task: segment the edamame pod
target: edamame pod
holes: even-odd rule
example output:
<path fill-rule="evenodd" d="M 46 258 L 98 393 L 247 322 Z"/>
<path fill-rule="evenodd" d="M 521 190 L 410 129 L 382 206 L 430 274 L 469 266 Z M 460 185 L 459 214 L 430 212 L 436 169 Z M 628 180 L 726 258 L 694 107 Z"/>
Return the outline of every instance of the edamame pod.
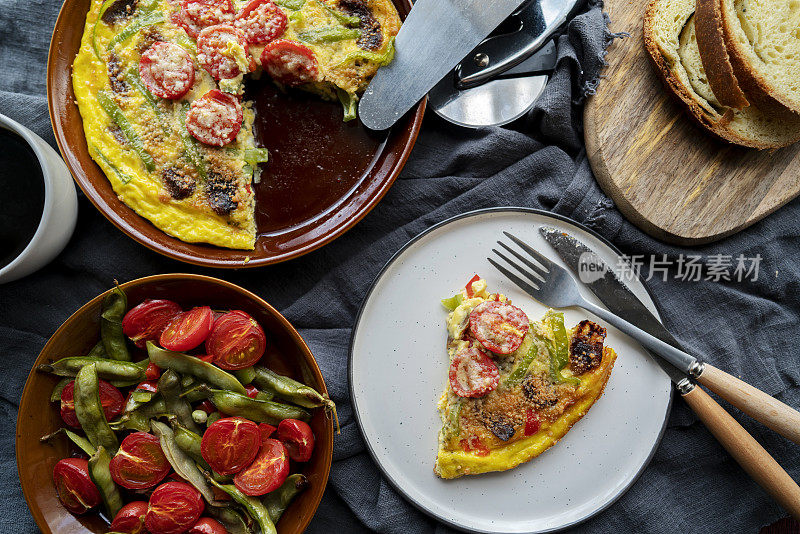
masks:
<path fill-rule="evenodd" d="M 126 343 L 122 327 L 122 321 L 127 310 L 127 298 L 124 292 L 117 286 L 110 291 L 103 299 L 101 319 L 101 339 L 106 353 L 109 359 L 124 361 L 131 361 L 131 355 Z"/>
<path fill-rule="evenodd" d="M 192 409 L 189 401 L 181 397 L 182 390 L 180 377 L 173 369 L 166 369 L 158 380 L 158 390 L 164 398 L 165 404 L 168 412 L 174 414 L 178 421 L 185 427 L 195 433 L 199 432 L 199 429 L 192 418 Z"/>
<path fill-rule="evenodd" d="M 310 420 L 310 414 L 302 408 L 271 401 L 252 399 L 244 395 L 222 390 L 209 390 L 208 398 L 216 407 L 219 411 L 230 416 L 238 416 L 246 418 L 258 423 L 276 424 L 285 419 L 297 419 L 305 421 Z"/>
<path fill-rule="evenodd" d="M 60 402 L 63 389 L 74 379 L 67 377 L 60 380 L 54 387 L 51 393 L 50 400 L 52 402 Z"/>
<path fill-rule="evenodd" d="M 204 470 L 211 471 L 211 468 L 203 458 L 201 451 L 201 438 L 200 434 L 194 432 L 184 427 L 176 419 L 169 419 L 173 429 L 175 442 L 180 448 L 201 465 Z"/>
<path fill-rule="evenodd" d="M 262 498 L 262 503 L 266 508 L 273 523 L 277 523 L 284 512 L 294 498 L 308 488 L 310 484 L 306 476 L 300 473 L 296 473 L 288 476 L 283 484 L 277 489 L 269 493 Z"/>
<path fill-rule="evenodd" d="M 253 382 L 259 389 L 273 393 L 277 396 L 285 400 L 306 408 L 314 408 L 328 406 L 331 401 L 327 398 L 309 386 L 290 378 L 286 376 L 280 375 L 263 366 L 254 367 L 255 371 L 255 375 Z"/>
<path fill-rule="evenodd" d="M 151 342 L 147 342 L 147 349 L 151 362 L 163 369 L 172 369 L 178 373 L 191 375 L 214 386 L 246 395 L 245 387 L 231 374 L 210 363 L 203 361 L 198 358 L 181 353 L 166 350 L 158 347 Z"/>
<path fill-rule="evenodd" d="M 206 478 L 212 485 L 230 495 L 234 501 L 241 505 L 256 522 L 259 526 L 261 530 L 261 534 L 278 534 L 274 524 L 271 520 L 268 512 L 266 508 L 260 501 L 241 492 L 236 486 L 227 484 L 221 484 L 217 482 L 207 473 L 205 473 Z"/>
<path fill-rule="evenodd" d="M 326 412 L 332 412 L 338 431 L 339 425 L 335 403 L 327 395 L 323 395 L 311 387 L 286 376 L 280 375 L 263 366 L 254 367 L 256 373 L 253 383 L 262 391 L 274 393 L 279 398 L 306 408 L 313 408 L 324 407 Z"/>
<path fill-rule="evenodd" d="M 173 431 L 170 427 L 158 421 L 154 420 L 150 422 L 153 433 L 158 437 L 163 452 L 168 461 L 176 473 L 198 490 L 208 503 L 212 503 L 215 501 L 213 491 L 206 481 L 203 475 L 196 465 L 194 460 L 183 450 L 177 445 Z"/>
<path fill-rule="evenodd" d="M 89 456 L 93 456 L 96 452 L 96 448 L 90 443 L 88 439 L 77 434 L 65 428 L 61 428 L 56 431 L 48 435 L 44 436 L 40 439 L 41 442 L 45 442 L 49 441 L 56 436 L 60 434 L 64 434 L 78 447 Z"/>
<path fill-rule="evenodd" d="M 64 377 L 75 377 L 82 368 L 90 364 L 95 364 L 97 373 L 100 378 L 111 381 L 121 381 L 137 383 L 145 380 L 145 370 L 134 363 L 119 361 L 111 359 L 96 358 L 83 356 L 67 357 L 48 364 L 39 365 L 38 370 Z"/>
<path fill-rule="evenodd" d="M 92 348 L 87 355 L 88 357 L 97 358 L 107 358 L 104 346 L 103 345 L 102 340 L 100 340 Z"/>
<path fill-rule="evenodd" d="M 118 489 L 111 476 L 109 468 L 111 457 L 106 449 L 101 445 L 88 461 L 89 473 L 91 479 L 99 491 L 109 518 L 113 519 L 122 507 L 123 503 L 122 498 Z"/>
<path fill-rule="evenodd" d="M 116 436 L 105 417 L 99 394 L 99 382 L 96 370 L 96 364 L 92 363 L 81 369 L 75 379 L 74 394 L 74 401 L 76 416 L 89 441 L 96 447 L 103 447 L 113 454 L 117 451 L 119 444 Z"/>
<path fill-rule="evenodd" d="M 242 515 L 231 507 L 207 507 L 206 512 L 222 524 L 229 534 L 253 534 L 253 530 L 248 525 L 248 523 Z"/>

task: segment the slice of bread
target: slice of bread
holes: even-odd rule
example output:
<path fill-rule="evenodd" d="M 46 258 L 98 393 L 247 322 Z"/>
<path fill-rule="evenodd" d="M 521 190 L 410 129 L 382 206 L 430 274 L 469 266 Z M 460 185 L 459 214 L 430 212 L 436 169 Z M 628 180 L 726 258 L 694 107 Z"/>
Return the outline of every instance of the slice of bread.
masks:
<path fill-rule="evenodd" d="M 780 117 L 762 112 L 754 106 L 737 109 L 723 105 L 715 95 L 704 70 L 697 45 L 694 21 L 695 0 L 650 0 L 644 18 L 644 39 L 646 48 L 664 84 L 685 106 L 694 120 L 714 135 L 722 140 L 748 147 L 763 149 L 779 148 L 800 140 L 800 118 L 792 114 Z"/>
<path fill-rule="evenodd" d="M 698 41 L 704 64 L 709 68 L 711 87 L 720 94 L 729 92 L 731 87 L 741 87 L 748 100 L 762 108 L 777 113 L 800 113 L 800 0 L 697 0 Z"/>
<path fill-rule="evenodd" d="M 697 0 L 694 20 L 696 28 L 696 38 L 704 70 L 707 75 L 709 84 L 721 104 L 733 108 L 740 109 L 749 105 L 749 101 L 739 85 L 726 49 L 722 24 L 721 5 L 719 0 Z"/>

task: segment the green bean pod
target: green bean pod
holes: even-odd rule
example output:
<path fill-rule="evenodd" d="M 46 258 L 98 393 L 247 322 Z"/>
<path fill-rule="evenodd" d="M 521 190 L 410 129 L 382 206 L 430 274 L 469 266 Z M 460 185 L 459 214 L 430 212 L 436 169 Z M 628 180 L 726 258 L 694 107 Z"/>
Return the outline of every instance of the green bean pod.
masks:
<path fill-rule="evenodd" d="M 170 423 L 172 427 L 176 444 L 185 452 L 203 467 L 204 470 L 210 471 L 211 469 L 203 458 L 201 451 L 201 435 L 190 430 L 183 426 L 174 418 L 170 418 Z"/>
<path fill-rule="evenodd" d="M 153 433 L 158 437 L 163 452 L 176 474 L 188 482 L 199 491 L 209 504 L 215 501 L 213 492 L 195 462 L 177 443 L 172 429 L 163 423 L 154 420 L 150 422 Z"/>
<path fill-rule="evenodd" d="M 156 166 L 152 155 L 145 149 L 141 139 L 132 124 L 119 106 L 107 92 L 103 91 L 99 91 L 96 95 L 96 100 L 100 106 L 114 123 L 118 126 L 130 146 L 139 157 L 148 172 L 153 172 Z"/>
<path fill-rule="evenodd" d="M 223 390 L 209 390 L 209 398 L 220 412 L 232 416 L 238 416 L 246 418 L 258 423 L 276 424 L 285 419 L 297 419 L 305 421 L 310 420 L 310 414 L 302 408 L 272 401 L 252 399 L 247 396 Z"/>
<path fill-rule="evenodd" d="M 251 366 L 246 368 L 238 370 L 233 371 L 233 373 L 240 382 L 241 384 L 246 385 L 251 384 L 255 377 L 255 368 Z"/>
<path fill-rule="evenodd" d="M 185 427 L 195 433 L 200 431 L 196 424 L 192 418 L 192 409 L 189 401 L 181 397 L 182 390 L 180 377 L 173 369 L 167 369 L 162 374 L 158 381 L 158 390 L 164 398 L 166 406 L 168 412 L 174 414 L 179 422 Z"/>
<path fill-rule="evenodd" d="M 60 402 L 63 389 L 74 379 L 67 377 L 63 378 L 56 384 L 51 392 L 50 401 L 53 402 Z"/>
<path fill-rule="evenodd" d="M 254 368 L 256 373 L 253 382 L 260 390 L 274 393 L 277 396 L 285 400 L 306 408 L 315 408 L 329 406 L 330 400 L 309 386 L 285 376 L 278 374 L 263 366 L 259 366 Z"/>
<path fill-rule="evenodd" d="M 348 122 L 357 118 L 358 96 L 354 93 L 348 92 L 336 87 L 337 95 L 343 107 L 343 122 Z"/>
<path fill-rule="evenodd" d="M 207 175 L 206 163 L 203 155 L 199 148 L 196 140 L 188 132 L 186 128 L 186 117 L 191 105 L 187 102 L 182 102 L 182 111 L 180 115 L 181 126 L 178 131 L 184 150 L 185 156 L 195 168 L 202 179 L 206 179 Z"/>
<path fill-rule="evenodd" d="M 95 144 L 89 144 L 88 146 L 90 153 L 95 159 L 99 159 L 114 172 L 123 184 L 127 184 L 134 178 L 126 173 L 112 162 Z M 107 357 L 104 350 L 100 357 Z"/>
<path fill-rule="evenodd" d="M 272 522 L 277 524 L 280 518 L 295 497 L 307 489 L 310 485 L 306 476 L 300 473 L 296 473 L 288 476 L 283 484 L 277 489 L 269 493 L 262 498 L 262 503 L 267 510 Z"/>
<path fill-rule="evenodd" d="M 261 534 L 277 534 L 277 531 L 273 523 L 265 506 L 257 499 L 248 496 L 241 492 L 236 486 L 227 484 L 221 484 L 217 482 L 206 472 L 206 479 L 214 486 L 230 495 L 234 501 L 241 505 L 256 522 L 259 526 L 261 530 Z"/>
<path fill-rule="evenodd" d="M 222 524 L 229 534 L 253 534 L 253 531 L 248 524 L 242 514 L 235 510 L 230 506 L 224 507 L 207 507 L 206 512 Z"/>
<path fill-rule="evenodd" d="M 110 359 L 122 361 L 131 361 L 131 355 L 126 343 L 122 328 L 122 321 L 127 311 L 127 298 L 124 292 L 117 286 L 110 291 L 105 297 L 102 304 L 101 325 L 100 333 L 102 342 L 106 353 Z"/>
<path fill-rule="evenodd" d="M 93 358 L 103 358 L 107 359 L 107 357 L 104 346 L 102 340 L 99 340 L 92 348 L 86 356 Z"/>
<path fill-rule="evenodd" d="M 116 436 L 105 417 L 99 394 L 99 382 L 96 370 L 96 364 L 92 363 L 83 367 L 76 377 L 74 391 L 74 402 L 76 415 L 86 436 L 95 447 L 103 447 L 112 453 L 117 451 L 119 444 Z"/>
<path fill-rule="evenodd" d="M 159 11 L 151 11 L 135 19 L 121 31 L 115 34 L 115 35 L 109 42 L 106 48 L 107 51 L 111 51 L 116 45 L 125 41 L 146 27 L 162 23 L 165 20 L 163 14 Z"/>
<path fill-rule="evenodd" d="M 361 23 L 361 19 L 357 16 L 352 15 L 348 15 L 345 13 L 328 5 L 328 4 L 321 0 L 316 0 L 317 3 L 322 7 L 330 14 L 340 23 L 346 26 L 351 26 L 358 27 Z"/>
<path fill-rule="evenodd" d="M 331 43 L 346 40 L 357 39 L 361 34 L 360 30 L 351 28 L 345 28 L 341 26 L 332 26 L 300 32 L 297 37 L 302 41 L 313 44 Z"/>
<path fill-rule="evenodd" d="M 298 10 L 302 8 L 305 3 L 305 0 L 275 0 L 274 3 L 281 6 L 291 10 Z"/>
<path fill-rule="evenodd" d="M 147 349 L 151 362 L 163 369 L 172 369 L 178 373 L 191 375 L 203 381 L 220 388 L 246 395 L 245 387 L 231 374 L 210 363 L 202 361 L 198 358 L 181 353 L 169 351 L 158 347 L 152 343 L 148 341 Z"/>
<path fill-rule="evenodd" d="M 112 424 L 112 428 L 119 430 L 125 429 L 142 431 L 147 432 L 150 428 L 149 421 L 153 418 L 163 416 L 167 414 L 167 408 L 164 400 L 160 395 L 156 395 L 152 400 L 136 407 L 132 410 L 123 412 L 123 416 Z"/>
<path fill-rule="evenodd" d="M 135 383 L 142 382 L 145 378 L 145 370 L 133 363 L 114 360 L 81 356 L 63 358 L 49 364 L 39 365 L 38 370 L 64 377 L 75 377 L 82 368 L 90 364 L 95 364 L 98 376 L 103 379 L 113 381 L 129 381 Z"/>
<path fill-rule="evenodd" d="M 64 434 L 78 447 L 89 456 L 93 456 L 96 452 L 97 449 L 90 443 L 88 439 L 77 434 L 65 428 L 61 428 L 56 431 L 40 438 L 40 442 L 48 442 L 56 436 L 60 434 Z"/>
<path fill-rule="evenodd" d="M 209 415 L 206 421 L 206 427 L 210 426 L 215 422 L 222 418 L 222 414 L 218 411 L 217 411 L 210 414 Z"/>
<path fill-rule="evenodd" d="M 101 445 L 88 461 L 90 478 L 99 491 L 109 518 L 113 519 L 122 507 L 123 503 L 122 498 L 118 489 L 111 476 L 109 468 L 111 457 L 106 449 Z"/>

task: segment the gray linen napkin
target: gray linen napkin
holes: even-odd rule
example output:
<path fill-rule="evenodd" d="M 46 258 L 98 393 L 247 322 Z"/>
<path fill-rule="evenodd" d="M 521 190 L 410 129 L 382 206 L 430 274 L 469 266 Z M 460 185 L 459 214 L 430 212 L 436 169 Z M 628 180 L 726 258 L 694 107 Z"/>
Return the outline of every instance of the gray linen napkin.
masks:
<path fill-rule="evenodd" d="M 758 225 L 722 242 L 692 250 L 667 246 L 650 238 L 625 221 L 594 181 L 583 150 L 580 107 L 584 96 L 596 86 L 605 48 L 611 39 L 600 6 L 593 5 L 575 19 L 558 41 L 559 67 L 535 109 L 513 129 L 466 130 L 449 125 L 430 114 L 404 172 L 381 203 L 352 230 L 328 246 L 297 260 L 268 268 L 235 272 L 201 269 L 165 259 L 130 240 L 111 225 L 82 197 L 77 230 L 69 246 L 55 262 L 35 275 L 0 288 L 0 354 L 4 354 L 4 380 L 0 381 L 0 423 L 6 431 L 0 438 L 0 534 L 37 532 L 18 485 L 14 452 L 14 427 L 18 402 L 30 366 L 48 337 L 74 311 L 113 282 L 161 272 L 197 272 L 220 276 L 254 291 L 276 306 L 299 329 L 316 356 L 339 408 L 343 435 L 337 436 L 329 488 L 308 532 L 450 533 L 402 499 L 380 475 L 364 446 L 348 402 L 347 351 L 352 324 L 366 290 L 384 263 L 411 237 L 445 218 L 480 207 L 518 205 L 552 210 L 589 225 L 629 254 L 666 254 L 674 261 L 682 254 L 714 254 L 762 256 L 761 275 L 755 282 L 677 282 L 674 263 L 666 283 L 657 277 L 647 283 L 662 308 L 666 324 L 693 351 L 794 406 L 800 406 L 800 369 L 794 344 L 800 312 L 800 203 L 794 202 Z M 678 398 L 675 403 L 663 441 L 641 479 L 612 507 L 574 530 L 578 532 L 753 532 L 784 513 L 747 477 Z M 49 37 L 60 5 L 48 0 L 0 0 L 0 110 L 53 142 L 44 96 L 45 64 Z M 800 477 L 799 448 L 735 412 L 745 425 L 795 478 Z"/>

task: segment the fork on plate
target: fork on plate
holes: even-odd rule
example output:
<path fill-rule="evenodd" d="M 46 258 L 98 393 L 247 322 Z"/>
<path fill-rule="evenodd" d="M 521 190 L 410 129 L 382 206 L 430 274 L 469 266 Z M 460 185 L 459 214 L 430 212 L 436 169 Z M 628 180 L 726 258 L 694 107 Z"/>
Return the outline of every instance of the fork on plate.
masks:
<path fill-rule="evenodd" d="M 569 272 L 512 234 L 503 232 L 524 254 L 502 241 L 496 242 L 505 250 L 491 249 L 494 254 L 520 274 L 515 274 L 509 268 L 492 258 L 487 258 L 490 263 L 524 291 L 544 305 L 554 308 L 581 307 L 628 335 L 687 375 L 687 379 L 678 382 L 678 388 L 684 398 L 717 438 L 748 473 L 795 517 L 800 517 L 800 488 L 760 444 L 701 388 L 694 387 L 693 380 L 705 386 L 753 418 L 800 445 L 800 413 L 762 391 L 705 362 L 653 336 L 605 309 L 586 300 L 580 292 L 579 284 Z"/>

